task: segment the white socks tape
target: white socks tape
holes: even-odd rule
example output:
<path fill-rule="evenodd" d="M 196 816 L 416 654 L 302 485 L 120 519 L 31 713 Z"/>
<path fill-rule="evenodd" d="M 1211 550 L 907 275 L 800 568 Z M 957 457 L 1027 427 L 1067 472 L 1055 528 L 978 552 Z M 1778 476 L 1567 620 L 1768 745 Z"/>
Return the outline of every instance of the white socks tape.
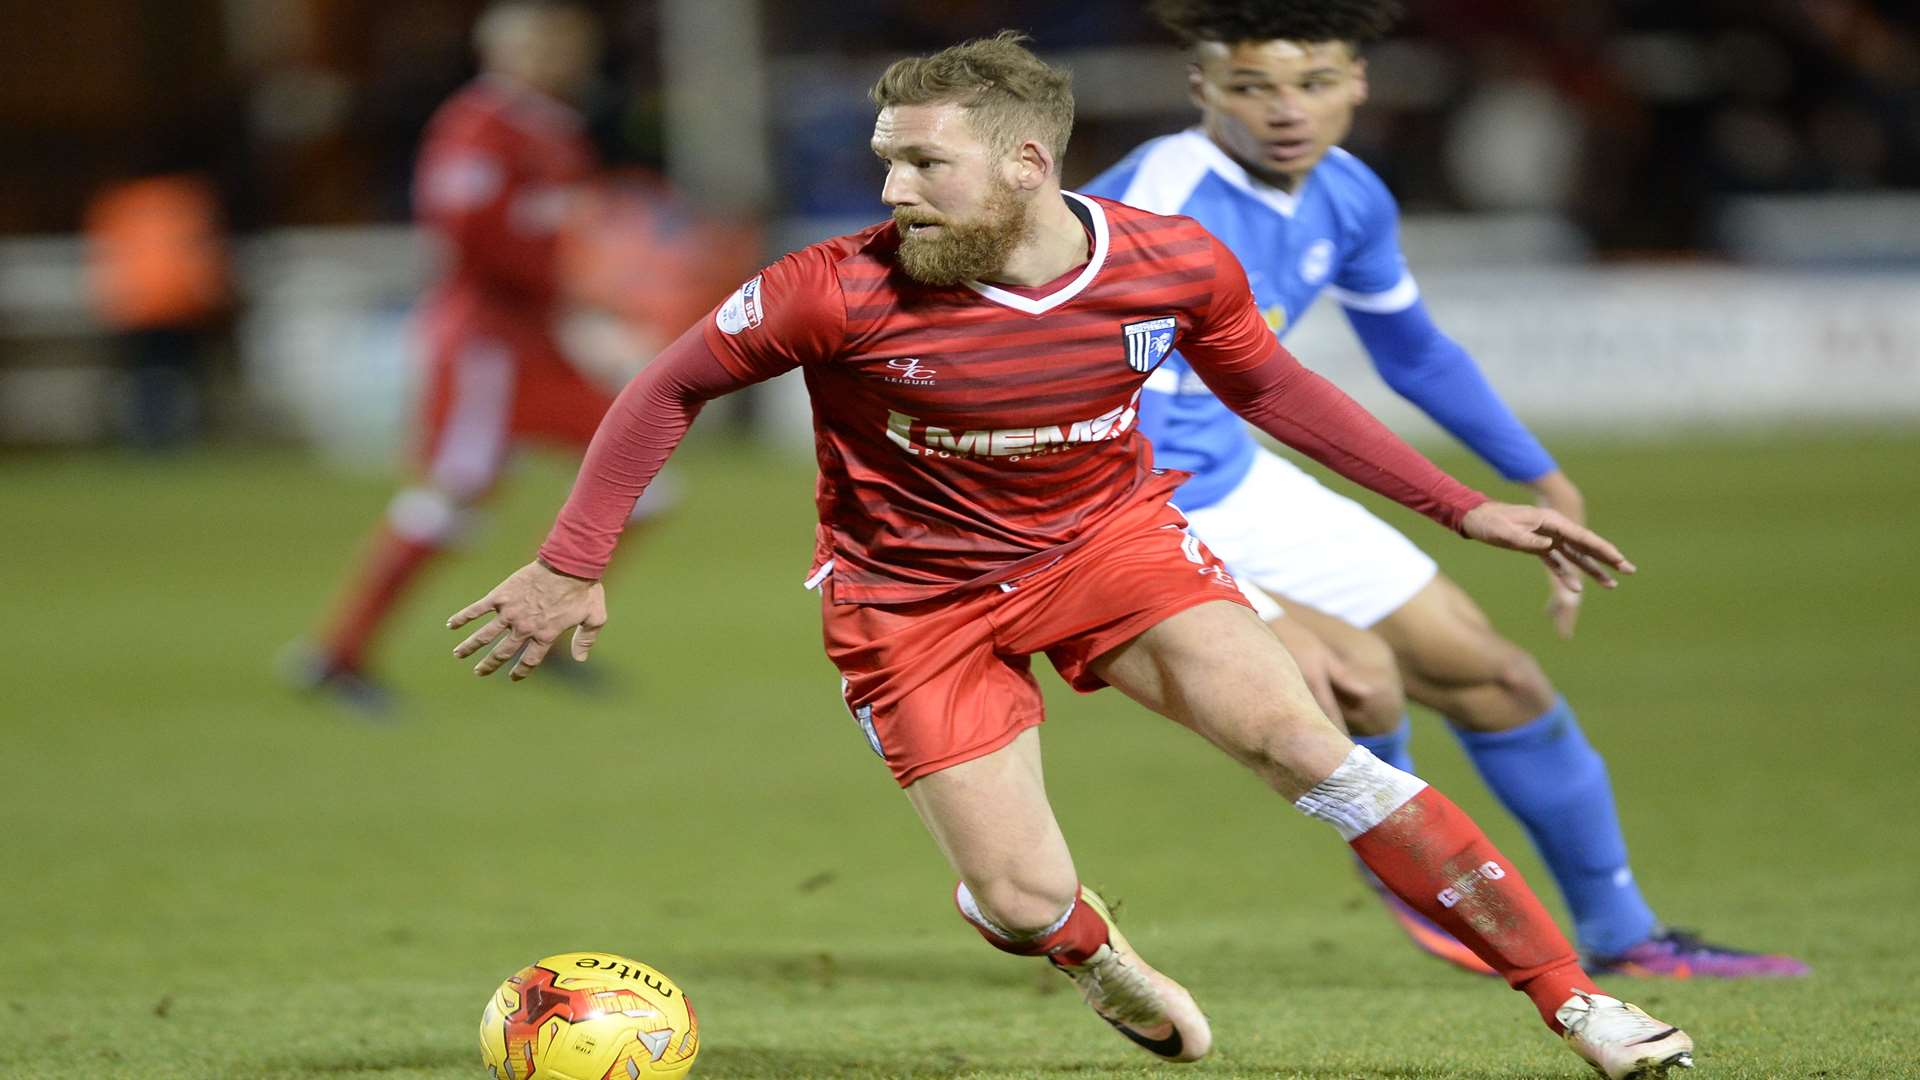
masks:
<path fill-rule="evenodd" d="M 970 921 L 1003 940 L 1015 943 L 1036 940 L 1055 933 L 1063 927 L 1077 904 L 1077 900 L 1066 909 L 1052 925 L 1037 931 L 1022 933 L 1016 933 L 1000 926 L 987 917 L 979 907 L 975 898 L 963 881 L 956 885 L 956 901 L 964 916 Z"/>
<path fill-rule="evenodd" d="M 1295 802 L 1295 807 L 1309 816 L 1333 825 L 1345 841 L 1350 841 L 1372 829 L 1427 787 L 1424 781 L 1384 763 L 1364 747 L 1356 745 L 1336 770 Z"/>

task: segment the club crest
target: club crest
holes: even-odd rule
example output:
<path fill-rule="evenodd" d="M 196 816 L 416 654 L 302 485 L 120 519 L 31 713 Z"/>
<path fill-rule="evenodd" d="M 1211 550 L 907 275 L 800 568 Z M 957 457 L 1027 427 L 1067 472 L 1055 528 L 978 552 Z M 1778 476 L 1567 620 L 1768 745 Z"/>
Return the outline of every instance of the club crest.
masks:
<path fill-rule="evenodd" d="M 1162 361 L 1172 350 L 1176 333 L 1177 319 L 1169 316 L 1123 324 L 1123 333 L 1128 364 L 1133 369 L 1142 373 L 1150 371 Z"/>

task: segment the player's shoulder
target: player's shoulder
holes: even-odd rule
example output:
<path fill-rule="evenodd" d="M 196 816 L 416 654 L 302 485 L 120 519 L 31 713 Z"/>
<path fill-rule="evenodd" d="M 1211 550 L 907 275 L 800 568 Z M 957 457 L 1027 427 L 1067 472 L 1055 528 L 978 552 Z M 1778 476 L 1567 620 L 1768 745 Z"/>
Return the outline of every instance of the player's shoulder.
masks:
<path fill-rule="evenodd" d="M 448 97 L 438 106 L 429 122 L 430 128 L 469 127 L 503 124 L 508 104 L 504 96 L 484 78 L 475 78 L 466 83 Z"/>
<path fill-rule="evenodd" d="M 538 144 L 573 142 L 584 137 L 584 120 L 578 112 L 562 102 L 528 91 L 517 91 L 483 75 L 470 80 L 442 103 L 428 123 L 428 137 L 462 140 L 523 141 Z"/>
<path fill-rule="evenodd" d="M 874 285 L 890 277 L 894 267 L 893 257 L 899 242 L 898 231 L 891 221 L 884 221 L 854 233 L 839 235 L 795 250 L 784 261 L 790 261 L 794 271 L 822 284 L 833 283 L 845 290 L 851 291 Z"/>
<path fill-rule="evenodd" d="M 1223 262 L 1234 258 L 1206 227 L 1192 217 L 1180 214 L 1158 214 L 1138 207 L 1095 196 L 1090 198 L 1104 214 L 1106 241 L 1102 278 L 1128 289 L 1135 282 L 1148 290 L 1176 282 L 1213 281 L 1221 272 Z"/>
<path fill-rule="evenodd" d="M 1340 147 L 1332 147 L 1316 168 L 1314 175 L 1327 195 L 1348 217 L 1371 218 L 1383 212 L 1397 213 L 1397 202 L 1388 187 L 1375 171 L 1357 156 Z"/>
<path fill-rule="evenodd" d="M 1105 216 L 1107 230 L 1115 246 L 1138 246 L 1171 245 L 1186 247 L 1196 240 L 1204 240 L 1212 235 L 1198 220 L 1185 214 L 1156 212 L 1114 198 L 1093 195 L 1087 197 L 1098 204 Z"/>
<path fill-rule="evenodd" d="M 423 145 L 428 155 L 462 154 L 470 152 L 495 152 L 517 144 L 517 131 L 507 118 L 508 103 L 498 91 L 481 78 L 471 81 L 442 102 L 430 119 L 424 131 Z"/>
<path fill-rule="evenodd" d="M 791 251 L 766 268 L 760 276 L 776 280 L 783 291 L 797 291 L 821 299 L 829 295 L 865 292 L 881 285 L 889 276 L 893 265 L 890 257 L 899 240 L 891 222 L 883 222 L 857 232 L 828 238 Z"/>
<path fill-rule="evenodd" d="M 1148 140 L 1081 189 L 1085 193 L 1105 197 L 1160 214 L 1176 214 L 1184 208 L 1200 185 L 1215 169 L 1221 154 L 1208 137 L 1197 127 Z"/>

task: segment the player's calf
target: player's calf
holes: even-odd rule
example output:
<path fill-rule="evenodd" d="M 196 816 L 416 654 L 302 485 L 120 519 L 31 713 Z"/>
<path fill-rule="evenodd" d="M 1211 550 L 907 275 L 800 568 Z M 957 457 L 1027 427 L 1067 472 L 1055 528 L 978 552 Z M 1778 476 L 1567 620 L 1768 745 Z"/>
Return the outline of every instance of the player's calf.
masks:
<path fill-rule="evenodd" d="M 1692 1040 L 1678 1029 L 1652 1020 L 1639 1010 L 1601 994 L 1579 964 L 1573 950 L 1518 873 L 1469 818 L 1442 795 L 1415 778 L 1385 765 L 1357 746 L 1339 768 L 1295 803 L 1305 813 L 1334 825 L 1357 854 L 1394 894 L 1467 946 L 1515 988 L 1528 995 L 1550 1028 L 1567 1036 L 1570 1046 L 1609 1078 L 1653 1077 L 1671 1066 L 1691 1064 Z"/>
<path fill-rule="evenodd" d="M 1575 952 L 1510 863 L 1463 812 L 1421 780 L 1385 765 L 1357 745 L 1338 769 L 1295 802 L 1298 809 L 1333 826 L 1390 891 L 1466 945 L 1514 987 L 1528 994 L 1548 1024 L 1558 1030 L 1554 1014 L 1576 989 L 1596 990 L 1580 967 Z"/>

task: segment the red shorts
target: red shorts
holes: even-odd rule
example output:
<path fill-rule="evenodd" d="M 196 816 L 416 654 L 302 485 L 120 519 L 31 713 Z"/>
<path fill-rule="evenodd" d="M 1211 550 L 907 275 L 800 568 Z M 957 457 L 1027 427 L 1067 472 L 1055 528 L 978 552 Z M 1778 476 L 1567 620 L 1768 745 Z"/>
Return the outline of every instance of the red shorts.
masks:
<path fill-rule="evenodd" d="M 429 368 L 421 404 L 420 469 L 433 486 L 460 499 L 482 496 L 494 486 L 514 442 L 533 440 L 580 448 L 589 442 L 612 402 L 612 396 L 577 372 L 565 359 L 545 327 L 511 325 L 500 319 L 484 324 L 450 320 L 428 325 Z"/>
<path fill-rule="evenodd" d="M 1031 654 L 1044 652 L 1066 681 L 1082 693 L 1107 685 L 1090 670 L 1097 659 L 1181 610 L 1214 600 L 1247 604 L 1226 568 L 1186 529 L 1184 516 L 1169 504 L 1148 502 L 1101 527 L 1100 534 L 1050 566 L 1011 583 L 910 604 L 870 605 L 833 603 L 831 577 L 822 585 L 824 636 L 828 655 L 842 673 L 845 704 L 903 788 L 926 775 L 996 751 L 1045 717 L 1041 693 L 1029 667 Z"/>

